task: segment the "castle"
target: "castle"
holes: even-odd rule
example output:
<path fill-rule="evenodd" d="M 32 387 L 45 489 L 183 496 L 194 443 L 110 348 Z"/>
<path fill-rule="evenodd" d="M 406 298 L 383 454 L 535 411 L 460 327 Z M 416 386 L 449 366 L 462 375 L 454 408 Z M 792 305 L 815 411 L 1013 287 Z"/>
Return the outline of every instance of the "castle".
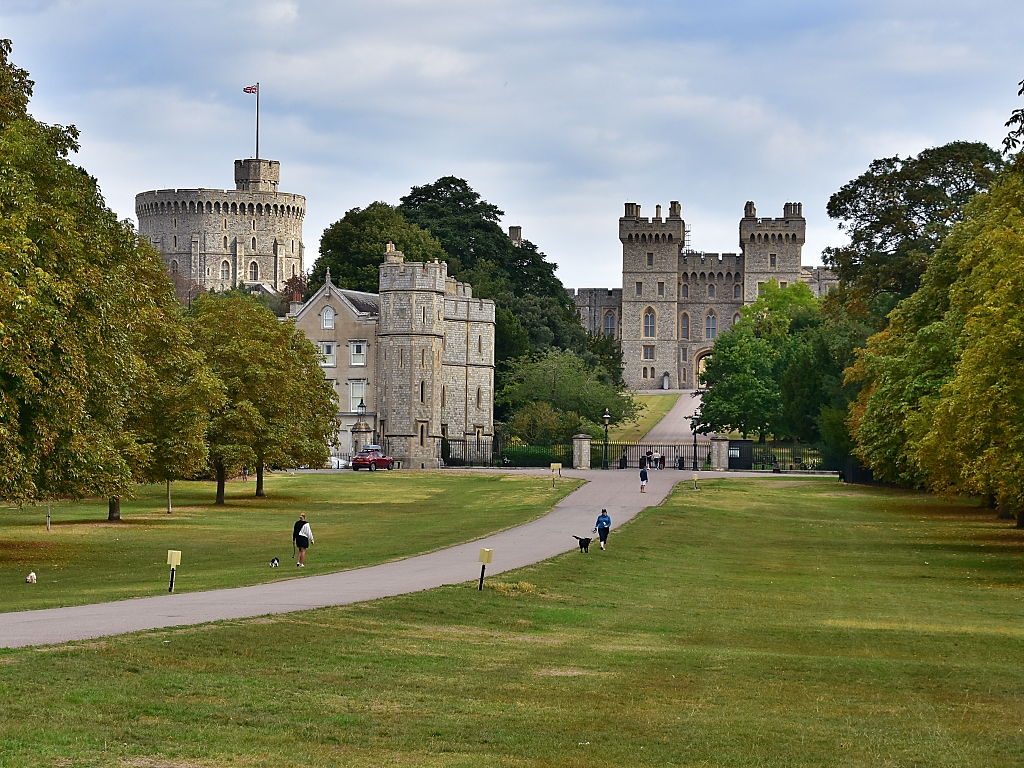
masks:
<path fill-rule="evenodd" d="M 403 467 L 436 468 L 444 452 L 457 445 L 459 458 L 471 461 L 489 457 L 493 430 L 495 308 L 493 301 L 473 297 L 471 286 L 448 277 L 446 262 L 410 263 L 389 242 L 379 272 L 379 294 L 339 289 L 327 274 L 324 285 L 306 302 L 293 302 L 285 321 L 292 321 L 319 348 L 323 372 L 337 394 L 340 425 L 336 454 L 350 454 L 367 444 L 380 443 Z M 161 190 L 141 193 L 135 197 L 140 236 L 147 238 L 161 254 L 170 273 L 189 279 L 206 289 L 223 290 L 238 286 L 266 292 L 282 292 L 289 277 L 303 274 L 302 222 L 305 211 L 305 197 L 277 192 L 281 164 L 267 159 L 235 160 L 236 190 Z"/>
<path fill-rule="evenodd" d="M 223 290 L 241 285 L 268 293 L 283 290 L 285 281 L 303 273 L 302 221 L 305 214 L 305 198 L 300 195 L 279 192 L 280 162 L 262 159 L 245 159 L 234 162 L 235 190 L 203 189 L 171 189 L 142 192 L 135 197 L 140 236 L 147 238 L 161 254 L 171 274 L 191 281 L 205 289 Z"/>
<path fill-rule="evenodd" d="M 641 217 L 639 204 L 626 203 L 623 217 L 619 218 L 619 239 L 623 247 L 622 289 L 570 289 L 582 322 L 589 332 L 619 339 L 623 355 L 623 379 L 630 389 L 695 389 L 703 359 L 711 352 L 716 336 L 740 320 L 739 308 L 756 300 L 766 283 L 774 279 L 782 288 L 799 280 L 807 283 L 816 296 L 822 296 L 838 282 L 829 270 L 801 266 L 801 252 L 807 230 L 801 203 L 785 203 L 782 218 L 757 218 L 754 202 L 747 202 L 739 226 L 739 253 L 697 253 L 687 247 L 687 230 L 678 201 L 671 202 L 666 219 L 659 204 L 653 218 Z"/>

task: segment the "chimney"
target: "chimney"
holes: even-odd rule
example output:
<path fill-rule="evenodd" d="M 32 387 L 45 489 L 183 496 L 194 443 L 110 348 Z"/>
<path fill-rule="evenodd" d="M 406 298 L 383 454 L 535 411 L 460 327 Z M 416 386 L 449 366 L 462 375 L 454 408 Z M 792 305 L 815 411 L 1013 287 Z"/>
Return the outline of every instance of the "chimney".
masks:
<path fill-rule="evenodd" d="M 655 217 L 659 219 L 661 218 L 661 213 L 662 207 L 660 204 L 656 205 L 656 213 Z"/>
<path fill-rule="evenodd" d="M 744 212 L 744 218 L 756 218 L 756 210 L 755 205 L 753 201 L 747 201 L 745 205 Z"/>

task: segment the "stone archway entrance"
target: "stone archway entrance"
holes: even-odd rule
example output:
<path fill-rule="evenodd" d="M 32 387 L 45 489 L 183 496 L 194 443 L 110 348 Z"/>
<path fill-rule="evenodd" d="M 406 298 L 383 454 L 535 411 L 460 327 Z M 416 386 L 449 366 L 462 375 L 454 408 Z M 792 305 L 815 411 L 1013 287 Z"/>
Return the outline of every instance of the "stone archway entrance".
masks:
<path fill-rule="evenodd" d="M 662 374 L 661 388 L 664 390 L 670 389 L 670 375 L 667 371 Z"/>
<path fill-rule="evenodd" d="M 695 368 L 694 387 L 696 388 L 700 386 L 700 377 L 705 371 L 707 361 L 712 350 L 708 350 L 701 353 L 696 357 L 694 367 Z"/>

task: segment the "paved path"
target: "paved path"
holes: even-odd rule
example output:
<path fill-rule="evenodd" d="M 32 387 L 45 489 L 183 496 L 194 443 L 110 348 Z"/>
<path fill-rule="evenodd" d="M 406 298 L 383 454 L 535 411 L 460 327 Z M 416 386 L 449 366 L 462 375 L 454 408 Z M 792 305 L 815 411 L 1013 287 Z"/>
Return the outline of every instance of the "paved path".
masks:
<path fill-rule="evenodd" d="M 608 548 L 615 548 L 614 530 L 648 506 L 660 505 L 678 482 L 692 480 L 692 473 L 670 470 L 651 472 L 647 493 L 640 495 L 637 471 L 589 471 L 563 470 L 564 475 L 588 479 L 588 483 L 562 500 L 551 513 L 535 521 L 489 537 L 428 554 L 361 569 L 240 588 L 153 597 L 82 606 L 32 611 L 0 613 L 0 647 L 44 645 L 153 629 L 272 614 L 346 604 L 430 589 L 441 585 L 461 583 L 479 578 L 478 554 L 481 547 L 494 549 L 493 562 L 486 571 L 491 576 L 543 560 L 578 547 L 572 535 L 587 536 L 601 508 L 607 508 L 614 524 Z M 731 473 L 702 473 L 701 478 L 754 476 L 772 479 L 785 475 Z M 602 556 L 597 547 L 588 556 Z"/>
<path fill-rule="evenodd" d="M 700 406 L 701 400 L 700 396 L 692 396 L 690 391 L 683 390 L 674 405 L 656 425 L 640 440 L 643 443 L 673 444 L 687 443 L 693 439 L 690 418 Z"/>

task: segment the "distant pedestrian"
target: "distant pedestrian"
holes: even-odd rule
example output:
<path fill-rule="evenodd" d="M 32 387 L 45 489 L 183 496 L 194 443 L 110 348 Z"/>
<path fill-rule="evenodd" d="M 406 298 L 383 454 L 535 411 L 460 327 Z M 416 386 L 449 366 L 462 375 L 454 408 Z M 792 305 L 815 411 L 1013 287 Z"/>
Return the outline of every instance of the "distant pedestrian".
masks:
<path fill-rule="evenodd" d="M 649 449 L 646 453 L 643 461 L 641 464 L 642 467 L 649 467 L 653 466 L 653 452 Z"/>
<path fill-rule="evenodd" d="M 652 462 L 653 462 L 651 466 L 655 469 L 660 469 L 661 456 L 660 452 L 654 451 L 652 457 Z"/>
<path fill-rule="evenodd" d="M 302 513 L 299 520 L 294 524 L 293 531 L 293 541 L 296 545 L 298 550 L 298 556 L 297 567 L 304 567 L 305 552 L 314 541 L 310 526 L 306 519 L 305 513 Z"/>
<path fill-rule="evenodd" d="M 640 471 L 640 492 L 645 494 L 645 488 L 648 481 L 648 471 L 646 467 L 642 467 Z"/>
<path fill-rule="evenodd" d="M 599 536 L 601 549 L 605 551 L 608 534 L 612 523 L 607 511 L 607 509 L 602 509 L 601 513 L 597 518 L 595 530 Z"/>
<path fill-rule="evenodd" d="M 243 467 L 242 471 L 243 481 L 243 482 L 247 482 L 249 473 L 247 467 Z"/>

